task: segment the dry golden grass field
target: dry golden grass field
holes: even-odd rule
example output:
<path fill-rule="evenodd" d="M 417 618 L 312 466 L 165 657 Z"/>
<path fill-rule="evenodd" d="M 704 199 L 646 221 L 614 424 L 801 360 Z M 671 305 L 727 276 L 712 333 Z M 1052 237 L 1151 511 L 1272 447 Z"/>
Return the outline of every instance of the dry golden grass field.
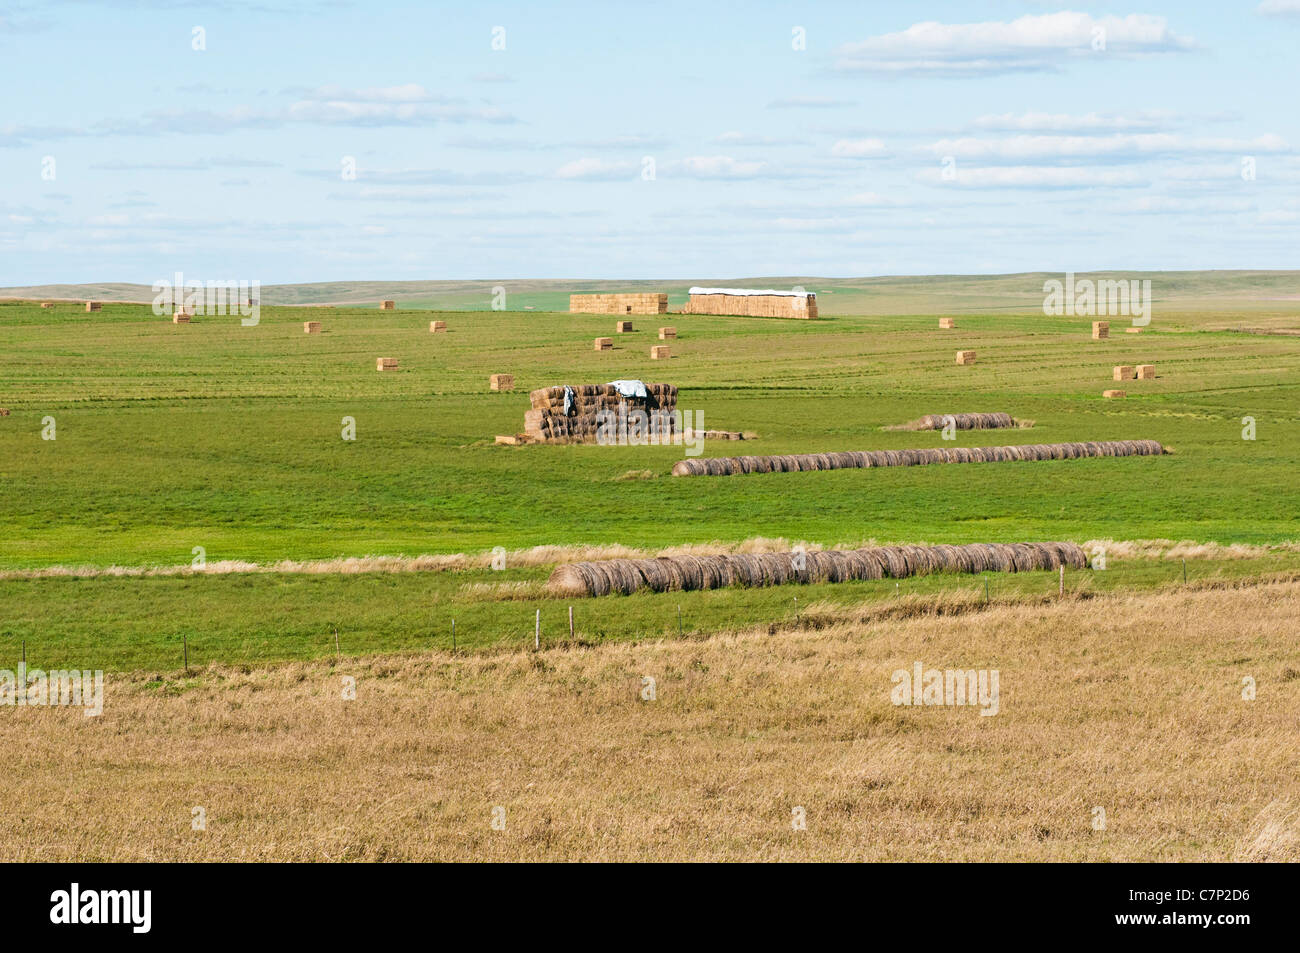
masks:
<path fill-rule="evenodd" d="M 1300 574 L 1272 578 L 982 607 L 969 597 L 904 598 L 886 608 L 810 606 L 801 624 L 694 639 L 632 642 L 455 656 L 440 652 L 207 670 L 190 680 L 145 674 L 109 676 L 102 717 L 87 717 L 75 708 L 16 708 L 0 724 L 8 764 L 0 777 L 0 834 L 12 859 L 33 860 L 1179 860 L 1300 860 L 1300 664 L 1294 642 L 1300 615 Z M 918 661 L 928 668 L 995 669 L 1001 674 L 999 712 L 984 718 L 977 707 L 900 707 L 891 703 L 891 673 Z M 343 699 L 345 678 L 355 679 L 355 700 Z M 1258 694 L 1242 697 L 1248 677 Z"/>

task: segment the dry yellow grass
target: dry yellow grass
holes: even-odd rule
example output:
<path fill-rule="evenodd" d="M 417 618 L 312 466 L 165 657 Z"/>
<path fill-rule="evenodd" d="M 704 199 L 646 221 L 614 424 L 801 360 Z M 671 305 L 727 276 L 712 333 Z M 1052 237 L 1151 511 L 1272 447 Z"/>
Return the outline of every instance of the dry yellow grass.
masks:
<path fill-rule="evenodd" d="M 1300 610 L 1300 581 L 981 609 L 955 602 L 942 612 L 851 620 L 822 610 L 805 629 L 459 657 L 431 654 L 296 664 L 257 670 L 207 669 L 191 681 L 110 678 L 99 719 L 68 709 L 0 708 L 0 736 L 8 757 L 0 782 L 0 841 L 9 860 L 827 859 L 958 860 L 1300 860 L 1300 783 L 1294 770 L 1300 687 L 1293 641 Z M 1000 670 L 1000 713 L 982 718 L 977 708 L 894 707 L 890 674 L 918 660 L 927 667 Z M 206 831 L 191 830 L 195 806 L 206 808 Z M 356 699 L 340 698 L 344 676 L 356 679 Z M 1246 675 L 1258 682 L 1257 699 L 1241 698 Z M 641 699 L 645 676 L 655 678 L 656 700 Z M 1093 830 L 1094 806 L 1106 809 L 1106 830 Z M 806 810 L 806 830 L 793 830 L 792 810 Z M 505 830 L 492 829 L 493 808 L 504 809 Z"/>

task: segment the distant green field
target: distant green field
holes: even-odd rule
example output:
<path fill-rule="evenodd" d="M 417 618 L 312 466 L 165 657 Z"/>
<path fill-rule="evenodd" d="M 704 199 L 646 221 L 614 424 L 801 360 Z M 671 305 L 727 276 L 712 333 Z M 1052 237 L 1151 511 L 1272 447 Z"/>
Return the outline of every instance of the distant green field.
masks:
<path fill-rule="evenodd" d="M 142 306 L 108 304 L 99 315 L 64 306 L 0 303 L 0 405 L 12 413 L 0 419 L 0 570 L 65 565 L 177 565 L 202 545 L 209 560 L 275 560 L 515 549 L 547 544 L 623 544 L 649 548 L 768 535 L 829 545 L 863 540 L 943 542 L 1162 538 L 1267 543 L 1299 538 L 1300 338 L 1215 329 L 1300 326 L 1300 302 L 1249 300 L 1237 310 L 1222 303 L 1157 314 L 1144 333 L 1091 341 L 1088 319 L 999 312 L 962 314 L 956 330 L 939 331 L 936 315 L 834 315 L 816 322 L 678 315 L 636 317 L 637 333 L 617 336 L 614 352 L 593 352 L 591 338 L 612 333 L 613 317 L 543 312 L 381 312 L 373 308 L 264 308 L 257 327 L 214 316 L 180 328 Z M 681 408 L 701 412 L 704 427 L 757 432 L 754 442 L 708 443 L 706 455 L 945 445 L 938 433 L 886 433 L 879 428 L 927 413 L 1001 411 L 1037 421 L 1033 430 L 959 432 L 956 445 L 1152 438 L 1174 449 L 1172 456 L 709 478 L 670 478 L 682 447 L 499 447 L 492 436 L 521 430 L 530 388 L 622 377 L 679 384 Z M 277 594 L 320 592 L 294 617 L 311 639 L 366 588 L 356 581 L 237 576 L 179 580 L 45 580 L 0 582 L 0 639 L 81 630 L 54 625 L 57 614 L 78 611 L 68 593 L 88 594 L 82 622 L 117 663 L 141 662 L 121 636 L 154 625 L 153 594 L 182 591 L 195 612 L 159 608 L 157 639 L 185 624 L 224 626 L 222 638 L 255 658 L 311 654 L 302 646 L 267 652 L 265 623 Z M 370 583 L 391 596 L 392 631 L 375 623 L 366 648 L 418 644 L 430 593 L 453 583 L 419 576 Z M 716 621 L 735 623 L 789 601 L 790 593 L 691 595 L 726 606 Z M 678 326 L 673 361 L 648 360 L 658 324 Z M 1159 379 L 1112 384 L 1111 366 L 1155 362 Z M 505 607 L 526 615 L 519 603 L 489 601 L 483 626 L 504 625 Z M 623 636 L 639 631 L 634 610 L 623 608 L 607 627 Z M 514 373 L 516 393 L 488 393 L 487 376 Z M 979 352 L 973 368 L 953 365 L 958 347 Z M 377 356 L 399 358 L 398 373 L 376 373 Z M 340 439 L 343 417 L 356 419 L 356 441 Z M 1245 416 L 1256 420 L 1257 440 L 1241 439 Z M 448 321 L 449 334 L 427 333 L 433 316 Z M 1123 402 L 1100 397 L 1112 385 L 1129 391 Z M 41 439 L 45 417 L 54 417 L 57 439 Z M 323 321 L 325 334 L 302 334 L 307 319 Z M 619 480 L 644 469 L 653 479 Z"/>

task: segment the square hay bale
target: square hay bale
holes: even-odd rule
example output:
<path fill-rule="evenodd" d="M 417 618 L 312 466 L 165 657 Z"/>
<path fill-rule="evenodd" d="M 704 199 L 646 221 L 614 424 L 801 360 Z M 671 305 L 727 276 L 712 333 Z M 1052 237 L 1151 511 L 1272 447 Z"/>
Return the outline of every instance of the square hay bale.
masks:
<path fill-rule="evenodd" d="M 1096 321 L 1092 323 L 1092 339 L 1097 340 L 1105 339 L 1109 337 L 1109 322 L 1103 321 Z"/>
<path fill-rule="evenodd" d="M 85 304 L 85 312 L 95 312 L 103 310 L 101 302 L 95 301 L 87 301 Z"/>
<path fill-rule="evenodd" d="M 513 391 L 514 387 L 514 376 L 510 374 L 492 374 L 489 379 L 490 390 L 500 392 Z"/>
<path fill-rule="evenodd" d="M 1126 392 L 1122 390 L 1105 390 L 1103 393 L 1103 397 L 1108 399 L 1117 398 L 1122 398 L 1126 397 Z"/>
<path fill-rule="evenodd" d="M 53 302 L 42 302 L 39 306 L 43 309 L 50 309 L 54 307 Z"/>
<path fill-rule="evenodd" d="M 1136 334 L 1141 333 L 1143 329 L 1140 327 L 1135 327 L 1131 326 L 1124 329 L 1125 333 Z"/>
<path fill-rule="evenodd" d="M 1120 381 L 1134 379 L 1135 375 L 1135 367 L 1128 365 L 1120 365 L 1113 368 L 1113 380 Z"/>
<path fill-rule="evenodd" d="M 606 337 L 598 337 L 594 339 L 594 350 L 599 351 L 611 350 L 613 347 L 612 338 Z"/>
<path fill-rule="evenodd" d="M 677 331 L 675 327 L 667 326 L 669 327 L 660 327 L 658 331 L 658 336 L 660 340 L 664 340 L 675 339 L 677 336 Z"/>
<path fill-rule="evenodd" d="M 317 321 L 306 321 L 303 326 L 304 333 L 311 334 L 317 334 L 321 333 L 322 327 L 321 322 Z"/>
<path fill-rule="evenodd" d="M 522 445 L 528 442 L 527 436 L 522 434 L 515 434 L 511 435 L 495 435 L 495 444 L 500 445 Z"/>
<path fill-rule="evenodd" d="M 10 416 L 10 410 L 7 408 L 0 408 L 0 417 L 6 417 Z"/>
<path fill-rule="evenodd" d="M 191 323 L 191 317 L 188 313 L 182 312 L 177 312 L 173 314 L 172 323 L 178 325 Z"/>
<path fill-rule="evenodd" d="M 386 371 L 394 371 L 398 369 L 398 360 L 394 358 L 379 357 L 377 361 L 376 369 L 381 372 Z"/>
<path fill-rule="evenodd" d="M 447 331 L 447 326 L 445 321 L 441 320 L 434 320 L 430 322 L 430 333 L 438 333 Z"/>
<path fill-rule="evenodd" d="M 671 358 L 671 348 L 668 346 L 652 346 L 650 350 L 650 357 L 655 360 Z"/>
<path fill-rule="evenodd" d="M 956 328 L 955 319 L 948 317 L 941 317 L 939 320 L 939 329 L 952 329 Z"/>
<path fill-rule="evenodd" d="M 628 333 L 633 332 L 633 324 L 629 321 L 621 321 L 616 323 L 616 333 Z"/>
<path fill-rule="evenodd" d="M 1155 364 L 1145 364 L 1143 365 L 1138 365 L 1136 369 L 1136 378 L 1142 380 L 1148 380 L 1156 378 Z"/>
<path fill-rule="evenodd" d="M 395 300 L 382 300 L 379 306 L 381 310 L 395 310 Z"/>
<path fill-rule="evenodd" d="M 976 363 L 976 352 L 969 350 L 956 351 L 956 364 L 960 366 L 968 365 L 972 365 Z"/>

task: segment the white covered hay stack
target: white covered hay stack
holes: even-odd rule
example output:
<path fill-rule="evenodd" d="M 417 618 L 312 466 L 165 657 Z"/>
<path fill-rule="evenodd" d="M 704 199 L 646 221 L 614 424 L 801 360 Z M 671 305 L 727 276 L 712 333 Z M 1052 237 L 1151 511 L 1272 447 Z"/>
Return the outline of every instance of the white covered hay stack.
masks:
<path fill-rule="evenodd" d="M 658 328 L 658 336 L 660 340 L 676 339 L 677 335 L 677 331 L 675 327 L 669 326 Z"/>
<path fill-rule="evenodd" d="M 612 338 L 606 337 L 598 337 L 594 339 L 594 350 L 599 351 L 612 350 L 613 346 L 613 342 Z"/>
<path fill-rule="evenodd" d="M 514 387 L 514 376 L 510 374 L 492 374 L 489 379 L 490 390 L 500 392 L 513 391 Z"/>
<path fill-rule="evenodd" d="M 430 322 L 430 333 L 439 333 L 446 332 L 447 328 L 446 322 L 442 320 L 434 320 Z"/>
<path fill-rule="evenodd" d="M 1162 445 L 1153 440 L 1124 440 L 1120 441 L 1084 442 L 987 447 L 972 447 L 836 452 L 782 455 L 708 458 L 689 458 L 678 462 L 672 469 L 672 476 L 730 476 L 755 473 L 798 472 L 941 464 L 1063 460 L 1088 458 L 1160 455 L 1164 452 Z"/>
<path fill-rule="evenodd" d="M 950 317 L 941 317 L 939 320 L 939 329 L 956 329 L 955 319 Z"/>
<path fill-rule="evenodd" d="M 549 591 L 562 596 L 600 596 L 648 590 L 653 592 L 709 590 L 736 585 L 750 587 L 906 577 L 937 572 L 968 573 L 1050 571 L 1066 567 L 1081 570 L 1087 567 L 1087 557 L 1080 546 L 1069 542 L 920 546 L 912 545 L 791 553 L 668 556 L 649 559 L 614 559 L 558 565 L 548 580 Z"/>
<path fill-rule="evenodd" d="M 804 319 L 813 319 L 818 317 L 815 292 L 692 287 L 689 291 L 688 301 L 682 313 L 691 314 L 730 315 Z"/>
<path fill-rule="evenodd" d="M 103 310 L 101 302 L 95 301 L 87 301 L 85 304 L 85 312 L 95 312 Z"/>
<path fill-rule="evenodd" d="M 976 363 L 976 352 L 972 350 L 961 350 L 956 352 L 956 364 L 960 366 L 972 365 Z"/>
<path fill-rule="evenodd" d="M 379 306 L 381 310 L 395 310 L 395 300 L 382 300 Z"/>
<path fill-rule="evenodd" d="M 1109 337 L 1109 323 L 1105 321 L 1096 321 L 1092 323 L 1092 339 L 1097 340 L 1105 339 Z"/>
<path fill-rule="evenodd" d="M 656 360 L 671 358 L 671 348 L 668 346 L 652 346 L 650 350 L 650 358 Z"/>
<path fill-rule="evenodd" d="M 1145 364 L 1136 366 L 1136 378 L 1142 380 L 1148 380 L 1156 378 L 1155 364 Z"/>
<path fill-rule="evenodd" d="M 322 325 L 320 321 L 306 321 L 303 326 L 304 333 L 309 334 L 317 334 L 321 333 Z"/>
<path fill-rule="evenodd" d="M 660 314 L 667 313 L 668 303 L 668 293 L 600 293 L 596 294 L 574 294 L 570 296 L 570 313 L 610 314 Z"/>
<path fill-rule="evenodd" d="M 1126 365 L 1121 365 L 1113 367 L 1113 381 L 1124 381 L 1135 378 L 1135 370 L 1134 366 Z"/>
<path fill-rule="evenodd" d="M 394 371 L 398 369 L 398 360 L 393 358 L 378 357 L 376 367 L 378 371 Z"/>

